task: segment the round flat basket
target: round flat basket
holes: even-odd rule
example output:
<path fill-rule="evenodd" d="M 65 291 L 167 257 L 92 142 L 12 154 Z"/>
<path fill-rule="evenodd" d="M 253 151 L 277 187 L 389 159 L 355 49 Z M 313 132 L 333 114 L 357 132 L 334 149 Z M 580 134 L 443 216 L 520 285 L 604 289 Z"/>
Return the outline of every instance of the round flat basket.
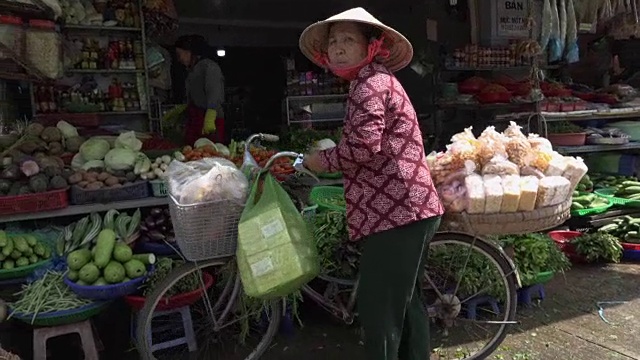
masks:
<path fill-rule="evenodd" d="M 33 314 L 25 314 L 18 312 L 12 313 L 11 317 L 28 324 L 36 326 L 56 326 L 80 322 L 90 318 L 102 312 L 111 302 L 106 301 L 102 301 L 98 302 L 95 302 L 73 309 L 37 314 L 34 319 Z"/>
<path fill-rule="evenodd" d="M 30 275 L 37 269 L 43 266 L 46 266 L 51 263 L 51 259 L 47 259 L 33 264 L 21 267 L 10 269 L 4 269 L 0 270 L 0 280 L 4 280 L 22 278 L 28 277 Z"/>
<path fill-rule="evenodd" d="M 162 311 L 171 310 L 182 307 L 192 305 L 200 299 L 205 291 L 209 289 L 214 283 L 214 277 L 210 274 L 204 271 L 203 273 L 204 288 L 202 286 L 195 290 L 185 293 L 175 295 L 168 298 L 165 297 L 161 299 L 156 308 L 156 311 Z M 138 295 L 129 295 L 124 297 L 125 302 L 131 306 L 135 310 L 140 310 L 144 305 L 146 298 Z"/>
<path fill-rule="evenodd" d="M 339 211 L 346 211 L 346 207 L 344 191 L 343 187 L 333 186 L 316 186 L 311 189 L 310 198 L 311 202 L 318 206 L 318 210 Z"/>
<path fill-rule="evenodd" d="M 551 229 L 565 222 L 570 216 L 571 199 L 560 204 L 535 210 L 530 212 L 505 213 L 495 214 L 479 214 L 453 213 L 449 212 L 444 214 L 441 229 L 447 231 L 465 232 L 470 234 L 479 235 L 511 235 L 531 233 Z"/>
<path fill-rule="evenodd" d="M 83 285 L 79 285 L 70 280 L 65 276 L 64 281 L 71 290 L 79 296 L 84 298 L 96 300 L 111 300 L 135 293 L 148 277 L 154 270 L 153 266 L 148 268 L 147 274 L 141 277 L 122 283 L 101 286 Z"/>

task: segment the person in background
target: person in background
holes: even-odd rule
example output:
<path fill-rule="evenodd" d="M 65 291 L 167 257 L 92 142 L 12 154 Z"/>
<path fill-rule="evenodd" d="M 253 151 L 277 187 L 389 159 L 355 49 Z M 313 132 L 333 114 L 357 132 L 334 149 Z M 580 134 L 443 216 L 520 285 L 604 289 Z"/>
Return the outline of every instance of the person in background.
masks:
<path fill-rule="evenodd" d="M 421 131 L 419 127 L 416 113 L 402 86 L 392 73 L 410 64 L 413 53 L 412 45 L 403 35 L 382 23 L 362 8 L 354 8 L 309 26 L 302 34 L 300 40 L 301 51 L 312 61 L 350 82 L 345 122 L 341 141 L 335 148 L 305 155 L 305 165 L 315 173 L 343 172 L 349 235 L 351 241 L 363 241 L 363 253 L 361 257 L 357 309 L 364 330 L 366 358 L 370 360 L 424 360 L 430 358 L 429 323 L 421 300 L 423 261 L 429 242 L 437 230 L 444 210 L 432 181 L 427 165 Z"/>
<path fill-rule="evenodd" d="M 187 105 L 186 110 L 187 122 L 185 128 L 185 144 L 193 145 L 198 138 L 207 137 L 216 142 L 224 142 L 225 134 L 223 105 L 225 97 L 224 88 L 224 77 L 218 64 L 209 58 L 212 50 L 202 36 L 194 35 L 187 35 L 179 38 L 175 43 L 176 53 L 179 62 L 189 70 L 186 82 Z"/>

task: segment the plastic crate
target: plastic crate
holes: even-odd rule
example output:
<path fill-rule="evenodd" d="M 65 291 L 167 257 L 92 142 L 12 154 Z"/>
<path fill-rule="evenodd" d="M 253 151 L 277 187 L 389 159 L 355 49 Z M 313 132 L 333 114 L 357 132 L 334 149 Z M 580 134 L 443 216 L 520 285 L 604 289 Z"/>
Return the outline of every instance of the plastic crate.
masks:
<path fill-rule="evenodd" d="M 40 313 L 33 317 L 33 314 L 25 314 L 17 312 L 12 313 L 11 317 L 28 324 L 36 326 L 57 326 L 81 322 L 101 313 L 111 303 L 107 301 L 101 302 L 96 302 L 73 309 L 44 313 Z"/>
<path fill-rule="evenodd" d="M 318 205 L 318 210 L 346 211 L 346 205 L 339 205 L 332 202 L 336 200 L 341 201 L 345 201 L 344 190 L 342 187 L 330 186 L 316 186 L 311 190 L 310 197 L 311 202 Z"/>
<path fill-rule="evenodd" d="M 11 196 L 5 196 L 0 198 L 0 215 L 7 215 L 23 213 L 40 212 L 60 209 L 68 207 L 69 201 L 67 190 L 65 187 L 65 189 L 57 190 L 41 193 L 30 194 Z"/>
<path fill-rule="evenodd" d="M 137 182 L 124 185 L 118 188 L 109 188 L 94 190 L 87 190 L 75 185 L 71 187 L 71 203 L 75 205 L 80 205 L 94 203 L 109 203 L 144 198 L 149 197 L 149 187 L 146 181 L 137 181 Z"/>
<path fill-rule="evenodd" d="M 590 215 L 603 213 L 613 206 L 612 198 L 608 197 L 602 197 L 608 200 L 608 205 L 593 208 L 576 210 L 572 210 L 571 213 L 572 216 L 586 216 Z"/>
<path fill-rule="evenodd" d="M 631 200 L 614 196 L 617 190 L 613 188 L 603 188 L 605 189 L 600 189 L 593 191 L 597 195 L 610 199 L 613 205 L 621 206 L 634 207 L 640 207 L 640 201 L 636 200 Z"/>
<path fill-rule="evenodd" d="M 165 180 L 150 180 L 149 183 L 151 187 L 151 191 L 154 197 L 166 197 L 168 194 L 168 186 Z"/>

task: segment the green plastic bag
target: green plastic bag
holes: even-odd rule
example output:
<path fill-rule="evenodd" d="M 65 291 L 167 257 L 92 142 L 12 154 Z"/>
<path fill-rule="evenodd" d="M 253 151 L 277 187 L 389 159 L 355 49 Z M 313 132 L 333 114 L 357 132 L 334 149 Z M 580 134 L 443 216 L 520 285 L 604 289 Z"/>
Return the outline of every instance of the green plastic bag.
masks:
<path fill-rule="evenodd" d="M 296 291 L 319 274 L 320 264 L 312 233 L 298 210 L 286 192 L 271 175 L 265 175 L 262 194 L 258 197 L 257 193 L 259 181 L 255 181 L 239 223 L 237 257 L 238 270 L 247 296 L 264 299 L 271 299 L 286 296 Z"/>

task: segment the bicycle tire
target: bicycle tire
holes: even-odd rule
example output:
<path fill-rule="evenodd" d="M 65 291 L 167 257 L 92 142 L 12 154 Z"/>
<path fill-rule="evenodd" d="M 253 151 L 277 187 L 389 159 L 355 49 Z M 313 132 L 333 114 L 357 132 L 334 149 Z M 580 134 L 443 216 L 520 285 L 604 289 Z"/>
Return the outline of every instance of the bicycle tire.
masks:
<path fill-rule="evenodd" d="M 141 359 L 146 360 L 150 360 L 155 359 L 150 349 L 146 330 L 151 322 L 153 313 L 156 306 L 167 289 L 171 287 L 182 278 L 199 269 L 214 266 L 220 266 L 225 265 L 228 261 L 217 259 L 211 259 L 209 260 L 194 262 L 188 262 L 171 271 L 166 278 L 161 281 L 146 299 L 143 307 L 139 312 L 136 327 L 136 344 Z M 271 314 L 266 332 L 256 347 L 244 360 L 257 360 L 267 351 L 273 339 L 278 332 L 282 316 L 282 300 L 275 300 L 270 303 L 271 310 Z M 230 298 L 229 301 L 236 301 L 239 293 L 234 298 Z M 237 273 L 233 276 L 238 276 Z"/>
<path fill-rule="evenodd" d="M 429 245 L 429 247 L 443 243 L 455 242 L 467 244 L 474 247 L 494 260 L 506 277 L 507 292 L 508 296 L 505 302 L 508 302 L 509 306 L 504 306 L 507 311 L 506 321 L 514 321 L 516 316 L 517 304 L 517 276 L 515 270 L 511 264 L 495 246 L 478 239 L 468 234 L 452 232 L 441 232 L 435 234 Z M 498 332 L 493 338 L 490 343 L 477 353 L 469 357 L 460 360 L 483 360 L 490 356 L 504 340 L 507 334 L 507 329 L 510 324 L 502 324 Z M 430 266 L 427 262 L 426 267 Z"/>

